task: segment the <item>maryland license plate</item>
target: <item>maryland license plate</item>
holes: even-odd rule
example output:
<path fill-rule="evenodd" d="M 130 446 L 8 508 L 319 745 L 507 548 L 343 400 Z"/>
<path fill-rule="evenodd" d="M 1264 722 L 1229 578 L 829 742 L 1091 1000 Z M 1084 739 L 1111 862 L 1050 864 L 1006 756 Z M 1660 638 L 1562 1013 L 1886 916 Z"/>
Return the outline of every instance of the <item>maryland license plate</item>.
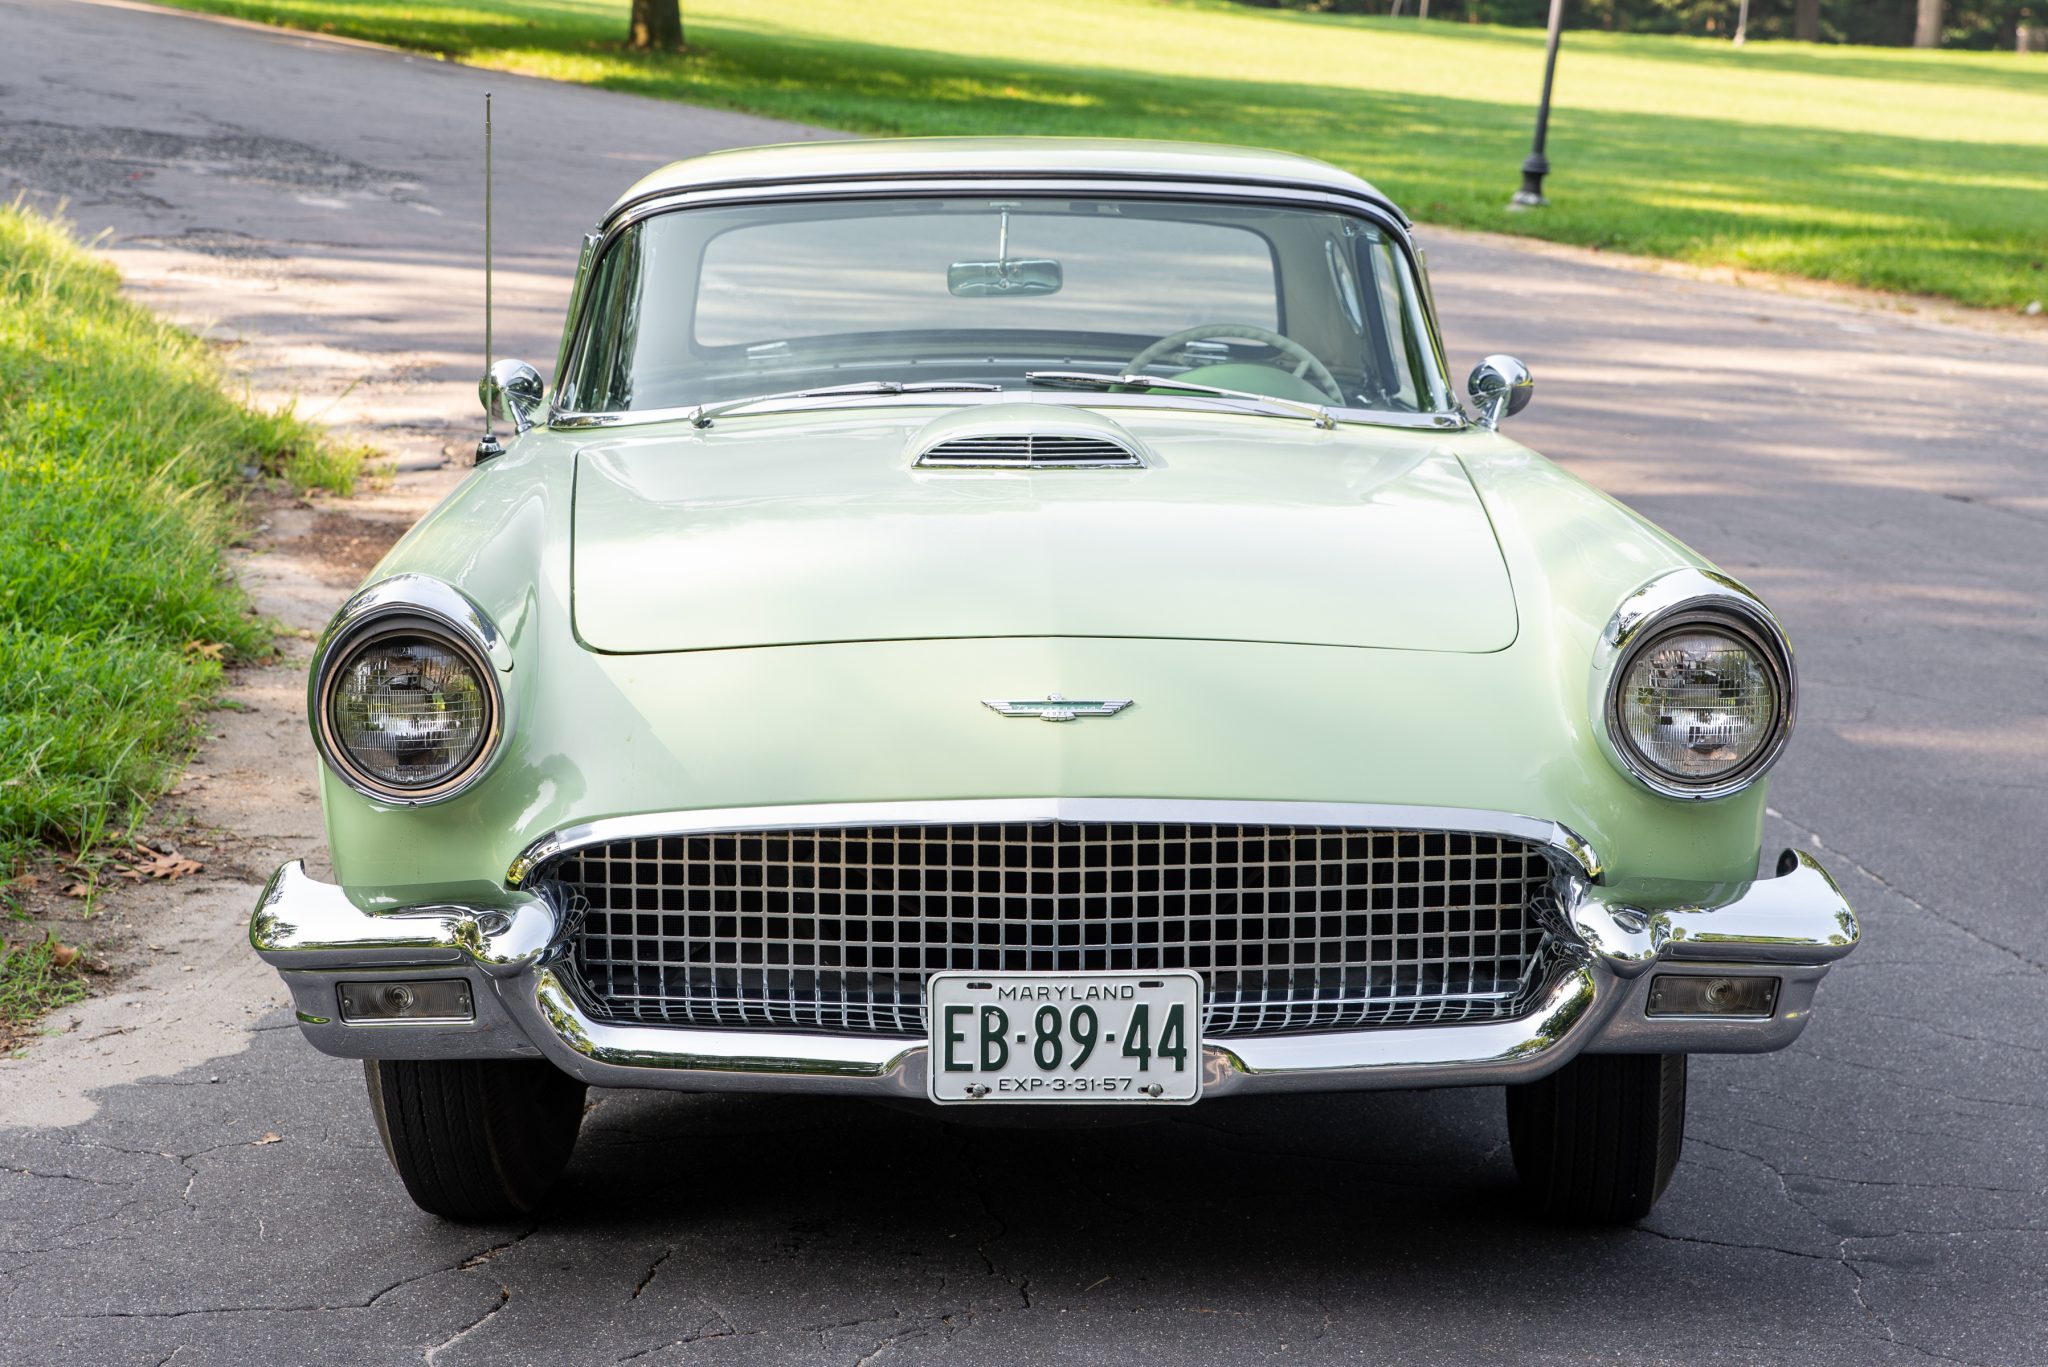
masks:
<path fill-rule="evenodd" d="M 1201 980 L 1194 972 L 998 974 L 962 972 L 939 973 L 927 981 L 930 1033 L 930 1096 L 934 1102 L 991 1104 L 1004 1102 L 1189 1103 L 1199 1098 L 1201 1087 Z"/>

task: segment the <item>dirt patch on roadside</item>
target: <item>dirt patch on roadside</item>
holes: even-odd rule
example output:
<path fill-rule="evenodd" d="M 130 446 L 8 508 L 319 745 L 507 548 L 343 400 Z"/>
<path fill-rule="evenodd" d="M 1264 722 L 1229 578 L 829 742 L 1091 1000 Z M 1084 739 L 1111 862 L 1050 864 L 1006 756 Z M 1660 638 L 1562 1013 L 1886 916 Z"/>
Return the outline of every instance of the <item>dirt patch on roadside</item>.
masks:
<path fill-rule="evenodd" d="M 248 1047 L 252 1021 L 289 1001 L 278 979 L 246 945 L 247 919 L 268 874 L 288 859 L 304 859 L 317 877 L 328 874 L 315 756 L 305 722 L 306 671 L 315 634 L 383 552 L 463 473 L 446 468 L 398 475 L 389 485 L 351 500 L 311 502 L 277 495 L 258 496 L 252 508 L 253 536 L 229 558 L 260 610 L 284 626 L 274 662 L 234 670 L 186 771 L 140 827 L 144 844 L 111 847 L 91 897 L 68 897 L 79 871 L 55 859 L 40 866 L 24 895 L 34 920 L 66 944 L 84 946 L 94 996 L 53 1012 L 21 1039 L 0 1042 L 0 1125 L 70 1125 L 90 1117 L 96 1089 L 148 1076 L 167 1075 Z M 10 942 L 41 938 L 33 922 L 8 925 Z"/>
<path fill-rule="evenodd" d="M 246 821 L 230 822 L 215 795 L 221 783 L 259 784 L 263 806 L 279 798 L 300 804 L 317 800 L 314 788 L 291 781 L 306 776 L 287 765 L 263 787 L 258 771 L 287 746 L 275 726 L 264 725 L 251 754 L 252 717 L 274 701 L 294 718 L 301 717 L 307 636 L 323 622 L 293 621 L 279 643 L 280 657 L 271 664 L 231 668 L 223 696 L 203 717 L 202 739 L 185 773 L 156 803 L 133 837 L 112 839 L 83 856 L 52 854 L 16 877 L 6 890 L 18 913 L 0 931 L 10 946 L 34 945 L 48 936 L 78 955 L 71 968 L 94 996 L 116 990 L 154 963 L 182 952 L 161 934 L 166 908 L 224 881 L 236 888 L 259 886 L 273 868 L 244 836 Z M 307 501 L 268 491 L 252 495 L 247 509 L 258 533 L 238 555 L 245 568 L 261 563 L 267 576 L 309 578 L 345 591 L 359 583 L 411 524 L 403 520 L 360 515 L 343 503 Z M 21 1028 L 0 1024 L 0 1058 L 51 1028 L 41 1021 Z M 280 795 L 275 785 L 288 782 L 293 790 Z"/>
<path fill-rule="evenodd" d="M 359 516 L 346 511 L 316 510 L 311 525 L 293 546 L 294 554 L 312 560 L 316 572 L 327 582 L 351 588 L 361 581 L 411 524 Z"/>

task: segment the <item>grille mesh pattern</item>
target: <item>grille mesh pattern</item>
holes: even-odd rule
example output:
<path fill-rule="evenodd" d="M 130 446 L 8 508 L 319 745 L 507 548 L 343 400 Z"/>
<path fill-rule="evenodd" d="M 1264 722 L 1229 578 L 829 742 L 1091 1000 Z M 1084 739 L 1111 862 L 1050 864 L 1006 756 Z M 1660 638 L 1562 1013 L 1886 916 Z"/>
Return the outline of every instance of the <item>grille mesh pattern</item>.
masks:
<path fill-rule="evenodd" d="M 573 886 L 589 903 L 573 960 L 590 1006 L 605 1018 L 657 1024 L 814 1030 L 889 1037 L 924 1033 L 924 976 L 937 971 L 1197 970 L 1205 980 L 1205 1035 L 1220 1036 L 1501 1019 L 1524 1011 L 1542 983 L 1547 865 L 1537 846 L 1492 835 L 1328 828 L 1047 822 L 1032 824 L 906 826 L 641 838 L 582 850 L 559 861 L 545 875 Z"/>

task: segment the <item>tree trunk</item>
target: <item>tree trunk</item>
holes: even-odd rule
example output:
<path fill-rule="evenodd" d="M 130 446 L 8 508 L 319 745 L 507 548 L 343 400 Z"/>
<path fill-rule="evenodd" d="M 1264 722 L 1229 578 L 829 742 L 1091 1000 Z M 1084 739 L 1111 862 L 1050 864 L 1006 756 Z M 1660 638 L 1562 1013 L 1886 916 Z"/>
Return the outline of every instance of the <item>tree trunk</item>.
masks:
<path fill-rule="evenodd" d="M 645 51 L 681 51 L 684 47 L 684 29 L 680 0 L 632 0 L 629 42 L 629 48 Z"/>
<path fill-rule="evenodd" d="M 1917 15 L 1914 42 L 1916 48 L 1935 48 L 1940 46 L 1943 11 L 1942 0 L 1917 0 Z"/>
<path fill-rule="evenodd" d="M 1797 0 L 1794 21 L 1794 39 L 1803 42 L 1818 42 L 1820 38 L 1820 0 Z"/>

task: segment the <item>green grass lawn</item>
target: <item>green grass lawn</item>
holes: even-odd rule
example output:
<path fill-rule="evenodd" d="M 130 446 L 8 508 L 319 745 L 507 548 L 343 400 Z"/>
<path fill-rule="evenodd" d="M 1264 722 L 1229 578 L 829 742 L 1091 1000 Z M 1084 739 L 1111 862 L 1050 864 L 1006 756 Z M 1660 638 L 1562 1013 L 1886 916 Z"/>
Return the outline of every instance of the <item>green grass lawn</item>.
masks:
<path fill-rule="evenodd" d="M 1420 220 L 1909 292 L 2012 310 L 2048 296 L 2048 56 L 1874 49 L 1570 32 L 1560 61 L 1551 148 L 1553 207 L 1535 214 L 1506 212 L 1526 147 L 1543 56 L 1541 31 L 1253 9 L 1201 0 L 685 0 L 692 54 L 649 59 L 622 51 L 626 0 L 479 0 L 435 5 L 368 0 L 176 0 L 196 8 L 419 48 L 471 63 L 853 130 L 886 134 L 1027 133 L 1188 138 L 1281 147 L 1319 156 L 1372 178 Z M 516 141 L 517 98 L 501 101 L 502 129 Z"/>
<path fill-rule="evenodd" d="M 235 535 L 233 491 L 249 466 L 278 472 L 299 487 L 347 488 L 359 460 L 289 413 L 255 413 L 225 388 L 220 363 L 204 343 L 119 296 L 117 275 L 46 218 L 0 205 L 0 883 L 38 840 L 82 850 L 139 809 L 184 759 L 198 711 L 219 684 L 222 660 L 269 653 L 271 636 L 223 565 L 223 545 Z M 0 988 L 18 975 L 10 955 Z"/>

